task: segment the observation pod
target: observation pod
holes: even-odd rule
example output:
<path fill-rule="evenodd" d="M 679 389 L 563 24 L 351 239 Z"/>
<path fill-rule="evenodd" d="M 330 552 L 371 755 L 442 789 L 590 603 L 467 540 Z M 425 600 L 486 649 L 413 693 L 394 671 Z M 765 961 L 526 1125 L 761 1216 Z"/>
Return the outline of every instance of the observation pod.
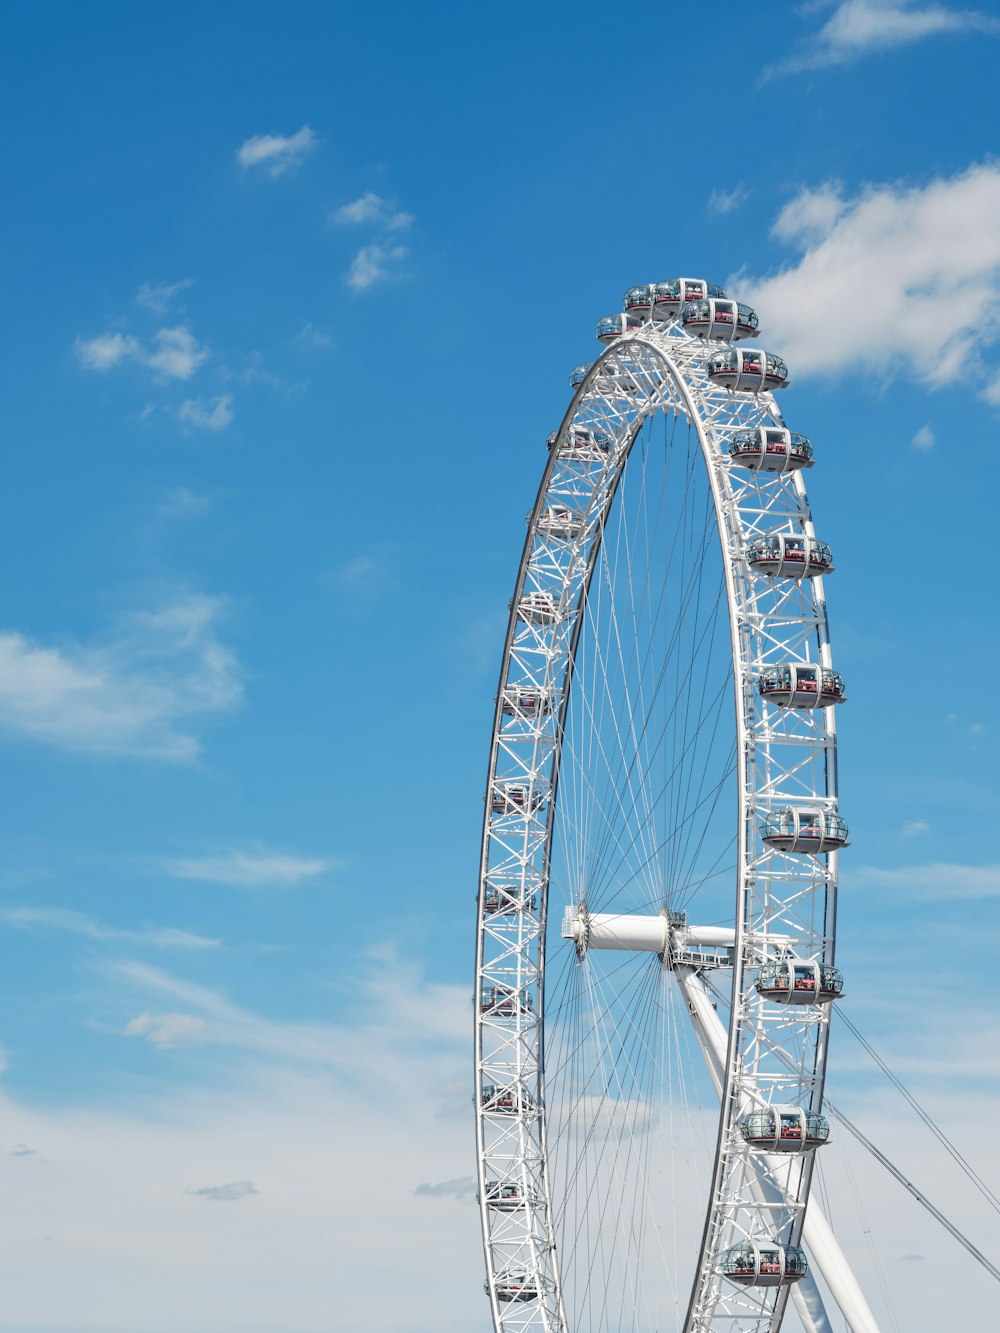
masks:
<path fill-rule="evenodd" d="M 524 1089 L 517 1085 L 505 1087 L 498 1087 L 494 1085 L 484 1085 L 481 1091 L 481 1103 L 484 1110 L 491 1114 L 515 1116 L 521 1114 L 533 1114 L 537 1108 L 533 1097 Z"/>
<path fill-rule="evenodd" d="M 770 1241 L 747 1240 L 724 1251 L 719 1262 L 724 1276 L 736 1284 L 748 1286 L 774 1287 L 790 1284 L 805 1276 L 808 1266 L 804 1251 L 800 1247 L 783 1245 Z"/>
<path fill-rule="evenodd" d="M 834 567 L 831 549 L 828 545 L 815 539 L 796 534 L 774 533 L 755 540 L 748 545 L 746 554 L 749 565 L 757 573 L 772 577 L 801 579 L 831 572 Z"/>
<path fill-rule="evenodd" d="M 685 303 L 681 312 L 681 323 L 686 331 L 698 337 L 729 342 L 753 336 L 759 331 L 759 321 L 757 315 L 750 307 L 729 299 L 712 298 Z"/>
<path fill-rule="evenodd" d="M 755 983 L 756 991 L 766 999 L 777 1003 L 797 1005 L 828 1003 L 840 998 L 843 993 L 843 979 L 840 970 L 809 960 L 790 958 L 764 964 L 758 971 Z"/>
<path fill-rule="evenodd" d="M 480 1001 L 480 1009 L 483 1014 L 496 1018 L 513 1018 L 534 1013 L 534 1006 L 530 995 L 523 993 L 515 988 L 502 985 L 483 986 Z"/>
<path fill-rule="evenodd" d="M 784 663 L 764 668 L 758 678 L 757 686 L 760 696 L 767 701 L 784 707 L 799 708 L 825 707 L 843 702 L 846 698 L 844 678 L 835 671 L 810 663 L 795 664 Z"/>
<path fill-rule="evenodd" d="M 602 344 L 607 345 L 620 336 L 640 328 L 640 321 L 623 313 L 603 317 L 596 326 L 595 335 Z"/>
<path fill-rule="evenodd" d="M 485 1202 L 488 1207 L 501 1211 L 513 1211 L 521 1207 L 523 1203 L 534 1201 L 533 1193 L 526 1194 L 519 1183 L 510 1181 L 487 1180 L 485 1186 Z"/>
<path fill-rule="evenodd" d="M 605 432 L 588 427 L 573 425 L 563 432 L 553 432 L 548 438 L 548 447 L 550 451 L 555 447 L 559 457 L 578 459 L 584 461 L 603 461 L 611 450 L 612 437 Z"/>
<path fill-rule="evenodd" d="M 741 429 L 732 432 L 728 442 L 728 450 L 731 460 L 738 465 L 761 471 L 776 472 L 794 471 L 813 466 L 813 445 L 806 437 L 783 428 L 765 427 L 753 429 Z"/>
<path fill-rule="evenodd" d="M 591 363 L 583 363 L 573 368 L 569 377 L 569 381 L 574 391 L 583 383 L 591 367 Z"/>
<path fill-rule="evenodd" d="M 518 882 L 509 885 L 487 886 L 484 893 L 484 912 L 488 915 L 512 915 L 524 910 L 535 912 L 537 908 L 537 896 L 533 894 L 525 898 L 522 884 Z"/>
<path fill-rule="evenodd" d="M 775 1106 L 750 1113 L 740 1121 L 739 1128 L 743 1139 L 754 1149 L 776 1153 L 800 1153 L 813 1150 L 827 1143 L 829 1136 L 829 1124 L 825 1117 L 794 1106 Z"/>
<path fill-rule="evenodd" d="M 558 619 L 558 612 L 556 604 L 551 595 L 540 591 L 525 593 L 517 604 L 517 617 L 524 623 L 541 626 L 552 626 Z"/>
<path fill-rule="evenodd" d="M 508 782 L 499 782 L 494 786 L 490 800 L 491 811 L 498 815 L 529 815 L 538 810 L 545 800 L 545 792 L 520 783 Z"/>
<path fill-rule="evenodd" d="M 814 808 L 790 808 L 766 814 L 759 826 L 760 839 L 769 847 L 782 852 L 816 855 L 837 851 L 848 846 L 848 827 L 844 819 L 837 814 Z"/>
<path fill-rule="evenodd" d="M 625 313 L 639 318 L 644 321 L 650 318 L 652 308 L 654 289 L 653 285 L 648 284 L 629 288 L 622 301 Z"/>
<path fill-rule="evenodd" d="M 544 509 L 537 521 L 536 530 L 540 535 L 559 541 L 574 541 L 582 532 L 585 526 L 584 515 L 565 506 L 551 506 Z M 527 520 L 530 525 L 531 516 Z"/>
<path fill-rule="evenodd" d="M 506 1302 L 519 1301 L 530 1301 L 538 1298 L 540 1294 L 540 1289 L 536 1278 L 530 1275 L 521 1273 L 515 1273 L 507 1276 L 497 1278 L 494 1289 L 498 1300 Z M 483 1287 L 488 1294 L 491 1286 L 487 1281 Z"/>
<path fill-rule="evenodd" d="M 686 278 L 678 278 L 655 284 L 653 288 L 652 316 L 656 320 L 668 321 L 674 318 L 686 302 L 709 298 L 725 300 L 726 292 L 716 285 L 705 281 Z"/>
<path fill-rule="evenodd" d="M 786 363 L 781 358 L 757 349 L 732 348 L 714 353 L 706 362 L 706 374 L 712 383 L 731 390 L 758 393 L 763 389 L 770 390 L 785 387 L 789 381 Z"/>
<path fill-rule="evenodd" d="M 501 708 L 504 716 L 518 718 L 538 718 L 551 711 L 552 702 L 548 691 L 530 684 L 507 685 L 503 690 Z"/>

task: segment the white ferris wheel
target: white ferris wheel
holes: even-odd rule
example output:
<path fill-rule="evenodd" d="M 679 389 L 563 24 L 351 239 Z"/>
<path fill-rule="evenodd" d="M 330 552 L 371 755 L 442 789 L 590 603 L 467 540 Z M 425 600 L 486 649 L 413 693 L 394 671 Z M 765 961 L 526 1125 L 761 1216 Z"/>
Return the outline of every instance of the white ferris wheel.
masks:
<path fill-rule="evenodd" d="M 846 693 L 830 653 L 823 577 L 833 569 L 831 549 L 815 535 L 803 476 L 815 461 L 811 441 L 787 428 L 773 396 L 789 378 L 779 357 L 736 345 L 758 332 L 756 314 L 704 280 L 681 279 L 630 289 L 623 313 L 600 320 L 601 358 L 572 372 L 573 398 L 550 447 L 520 563 L 503 654 L 489 767 L 478 905 L 476 1095 L 479 1192 L 489 1296 L 496 1333 L 602 1333 L 606 1330 L 760 1333 L 778 1330 L 790 1298 L 806 1333 L 829 1333 L 817 1272 L 854 1333 L 878 1333 L 872 1313 L 815 1199 L 806 1211 L 816 1158 L 831 1132 L 822 1110 L 830 1012 L 844 985 L 835 964 L 837 860 L 848 834 L 838 803 L 835 709 Z"/>

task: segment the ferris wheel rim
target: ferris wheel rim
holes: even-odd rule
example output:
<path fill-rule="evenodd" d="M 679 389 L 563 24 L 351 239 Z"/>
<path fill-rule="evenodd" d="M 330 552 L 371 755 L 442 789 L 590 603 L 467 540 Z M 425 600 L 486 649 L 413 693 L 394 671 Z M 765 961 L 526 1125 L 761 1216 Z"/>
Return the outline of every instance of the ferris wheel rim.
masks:
<path fill-rule="evenodd" d="M 697 438 L 712 486 L 713 508 L 721 547 L 734 671 L 737 681 L 736 716 L 741 752 L 746 743 L 739 697 L 739 681 L 746 680 L 749 667 L 739 635 L 733 554 L 725 541 L 723 500 L 715 488 L 716 473 L 709 463 L 710 442 L 701 412 L 684 374 L 665 349 L 642 332 L 620 338 L 598 357 L 573 397 L 556 435 L 560 440 L 573 423 L 580 408 L 605 368 L 620 364 L 633 350 L 658 361 L 661 372 L 670 378 Z M 527 581 L 533 546 L 533 535 L 548 492 L 549 483 L 558 466 L 558 449 L 554 447 L 544 472 L 532 512 L 517 575 L 501 665 L 488 776 L 480 886 L 476 979 L 477 1010 L 483 986 L 484 906 L 488 880 L 491 827 L 490 796 L 496 782 L 497 751 L 504 724 L 504 692 L 509 683 L 513 648 L 518 631 L 518 608 Z M 540 890 L 539 920 L 543 940 L 546 924 L 554 813 L 558 807 L 558 793 L 566 714 L 570 701 L 576 657 L 590 583 L 598 559 L 596 546 L 591 553 L 573 631 L 573 637 L 562 678 L 557 743 L 548 797 L 544 868 Z M 496 1275 L 491 1253 L 484 1162 L 484 1123 L 487 1115 L 481 1094 L 483 1059 L 483 1022 L 477 1011 L 477 1141 L 480 1170 L 480 1203 L 491 1305 L 498 1330 L 506 1325 L 496 1294 Z M 539 1064 L 537 1113 L 543 1165 L 547 1157 L 544 1066 L 545 957 L 543 949 L 537 973 Z M 628 422 L 627 441 L 616 458 L 616 473 L 606 501 L 610 508 L 642 422 L 667 407 L 647 397 L 639 407 L 619 412 Z M 827 723 L 832 742 L 826 804 L 836 810 L 835 726 L 830 708 Z M 829 658 L 829 641 L 821 580 L 813 580 L 820 609 L 819 658 Z M 836 869 L 834 852 L 833 875 L 826 881 L 831 961 L 834 933 L 832 926 L 835 905 Z M 771 394 L 755 396 L 763 417 L 784 425 Z M 548 1244 L 554 1245 L 548 1174 L 543 1174 Z M 552 1318 L 541 1320 L 536 1326 L 563 1329 L 566 1325 L 560 1297 Z M 736 996 L 742 967 L 742 950 L 737 951 L 732 991 Z M 817 1052 L 820 1097 L 825 1056 L 825 1040 Z M 739 864 L 742 872 L 747 860 L 742 845 L 746 830 L 741 819 Z M 801 476 L 797 471 L 790 476 L 798 495 L 806 496 Z M 721 1159 L 724 1116 L 720 1120 L 720 1136 L 716 1151 L 716 1170 Z M 743 921 L 738 895 L 734 917 L 737 933 Z M 744 806 L 745 773 L 739 771 L 741 811 Z M 738 1005 L 733 1004 L 731 1023 L 739 1029 Z M 807 515 L 804 532 L 813 537 L 811 516 Z M 558 1292 L 558 1272 L 553 1251 L 551 1264 Z M 730 1064 L 726 1079 L 730 1079 L 734 1068 Z M 710 1204 L 706 1233 L 712 1217 Z M 690 1313 L 684 1328 L 692 1326 Z"/>

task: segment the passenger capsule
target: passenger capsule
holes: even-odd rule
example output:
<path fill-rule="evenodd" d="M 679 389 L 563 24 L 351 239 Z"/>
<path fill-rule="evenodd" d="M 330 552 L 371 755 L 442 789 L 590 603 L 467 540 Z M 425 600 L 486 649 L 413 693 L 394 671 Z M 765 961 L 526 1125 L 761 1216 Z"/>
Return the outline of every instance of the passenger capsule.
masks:
<path fill-rule="evenodd" d="M 522 884 L 518 882 L 513 884 L 487 885 L 483 897 L 484 911 L 486 915 L 513 915 L 523 910 L 532 911 L 537 910 L 537 896 L 533 894 L 526 896 Z"/>
<path fill-rule="evenodd" d="M 530 684 L 524 683 L 505 687 L 502 693 L 501 709 L 504 716 L 525 719 L 537 718 L 551 711 L 551 699 L 548 691 Z"/>
<path fill-rule="evenodd" d="M 539 591 L 533 591 L 523 595 L 517 605 L 517 618 L 525 623 L 538 626 L 552 626 L 558 619 L 558 609 L 552 595 Z"/>
<path fill-rule="evenodd" d="M 625 312 L 644 321 L 650 317 L 652 306 L 654 289 L 652 285 L 641 285 L 629 289 L 623 299 L 623 307 Z"/>
<path fill-rule="evenodd" d="M 538 810 L 545 800 L 545 793 L 540 789 L 516 782 L 501 781 L 495 784 L 491 796 L 490 805 L 492 813 L 499 815 L 510 815 L 514 814 L 529 815 Z"/>
<path fill-rule="evenodd" d="M 772 577 L 802 579 L 828 573 L 833 570 L 832 553 L 829 546 L 815 539 L 796 534 L 772 533 L 754 540 L 747 547 L 747 560 L 751 568 L 757 573 Z"/>
<path fill-rule="evenodd" d="M 816 855 L 837 851 L 849 845 L 847 823 L 837 814 L 815 808 L 791 807 L 768 813 L 759 825 L 760 836 L 765 845 L 781 852 Z"/>
<path fill-rule="evenodd" d="M 510 1018 L 532 1014 L 535 1010 L 531 996 L 512 987 L 501 985 L 490 985 L 483 987 L 480 999 L 480 1009 L 483 1014 L 495 1018 Z"/>
<path fill-rule="evenodd" d="M 582 461 L 603 461 L 610 451 L 614 438 L 607 433 L 590 427 L 572 425 L 562 432 L 553 432 L 548 438 L 548 449 L 557 448 L 558 456 L 565 458 L 573 458 Z"/>
<path fill-rule="evenodd" d="M 481 1104 L 484 1111 L 491 1114 L 504 1115 L 533 1114 L 537 1109 L 533 1096 L 517 1084 L 505 1087 L 499 1087 L 492 1085 L 485 1085 L 481 1091 Z"/>
<path fill-rule="evenodd" d="M 706 365 L 706 374 L 711 382 L 727 389 L 757 393 L 764 389 L 771 390 L 784 387 L 789 383 L 787 367 L 781 358 L 757 349 L 731 348 L 713 353 L 708 359 Z"/>
<path fill-rule="evenodd" d="M 495 1284 L 495 1290 L 498 1300 L 505 1302 L 522 1301 L 529 1301 L 539 1298 L 540 1290 L 537 1279 L 530 1275 L 522 1273 L 513 1273 L 502 1277 L 497 1277 Z M 489 1294 L 490 1287 L 488 1282 L 484 1284 L 484 1288 Z"/>
<path fill-rule="evenodd" d="M 569 381 L 574 391 L 582 385 L 591 367 L 592 363 L 583 363 L 573 368 L 570 374 Z"/>
<path fill-rule="evenodd" d="M 754 1149 L 776 1153 L 800 1153 L 813 1150 L 827 1143 L 829 1138 L 829 1124 L 825 1117 L 794 1106 L 774 1106 L 752 1112 L 740 1120 L 739 1127 L 743 1139 Z"/>
<path fill-rule="evenodd" d="M 806 437 L 783 428 L 764 427 L 751 429 L 741 429 L 733 431 L 728 440 L 728 454 L 735 464 L 759 471 L 778 472 L 792 471 L 813 466 L 813 445 Z"/>
<path fill-rule="evenodd" d="M 655 284 L 653 290 L 652 316 L 656 320 L 668 321 L 674 319 L 686 302 L 709 298 L 725 299 L 726 295 L 725 291 L 716 285 L 705 281 L 686 278 L 678 278 Z"/>
<path fill-rule="evenodd" d="M 535 1197 L 533 1193 L 526 1193 L 520 1183 L 511 1181 L 501 1181 L 494 1180 L 485 1182 L 484 1200 L 487 1206 L 498 1211 L 513 1211 L 519 1208 L 526 1202 L 533 1202 Z"/>
<path fill-rule="evenodd" d="M 811 663 L 784 663 L 764 668 L 758 678 L 757 687 L 762 699 L 780 706 L 795 708 L 810 708 L 825 707 L 843 702 L 846 698 L 844 681 L 841 675 L 828 668 L 823 668 Z"/>
<path fill-rule="evenodd" d="M 712 298 L 685 303 L 681 312 L 681 322 L 684 329 L 695 336 L 712 340 L 734 341 L 753 336 L 758 332 L 759 322 L 756 313 L 749 307 L 731 300 Z"/>
<path fill-rule="evenodd" d="M 606 346 L 620 336 L 636 330 L 640 327 L 640 321 L 623 313 L 603 317 L 596 326 L 595 335 Z"/>
<path fill-rule="evenodd" d="M 737 1284 L 747 1286 L 774 1287 L 791 1284 L 805 1276 L 808 1266 L 804 1251 L 800 1247 L 783 1245 L 772 1241 L 747 1240 L 724 1251 L 720 1260 L 721 1270 L 725 1277 Z"/>
<path fill-rule="evenodd" d="M 583 532 L 585 525 L 585 515 L 564 506 L 551 506 L 543 510 L 536 523 L 536 531 L 541 535 L 557 541 L 567 541 L 574 540 Z M 529 524 L 531 516 L 527 517 Z"/>
<path fill-rule="evenodd" d="M 755 982 L 756 991 L 766 999 L 777 1003 L 797 1005 L 828 1003 L 840 998 L 843 993 L 843 977 L 838 969 L 810 960 L 791 958 L 766 963 L 758 970 Z"/>

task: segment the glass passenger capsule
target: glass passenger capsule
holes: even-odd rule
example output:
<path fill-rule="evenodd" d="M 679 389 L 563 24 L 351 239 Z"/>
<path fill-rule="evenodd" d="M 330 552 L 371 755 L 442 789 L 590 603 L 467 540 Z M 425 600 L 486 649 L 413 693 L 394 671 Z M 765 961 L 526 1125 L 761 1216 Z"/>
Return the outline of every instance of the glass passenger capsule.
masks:
<path fill-rule="evenodd" d="M 758 677 L 757 686 L 759 693 L 763 699 L 783 707 L 806 708 L 825 707 L 843 702 L 846 698 L 844 680 L 840 674 L 828 668 L 823 668 L 811 663 L 784 663 L 764 668 Z"/>
<path fill-rule="evenodd" d="M 519 1182 L 491 1180 L 485 1182 L 485 1202 L 488 1207 L 501 1211 L 513 1211 L 521 1207 L 524 1202 L 530 1202 L 534 1200 L 534 1195 L 530 1192 L 526 1193 Z"/>
<path fill-rule="evenodd" d="M 569 377 L 569 381 L 574 391 L 579 388 L 584 381 L 593 363 L 583 363 L 573 368 Z"/>
<path fill-rule="evenodd" d="M 601 343 L 607 345 L 622 335 L 640 328 L 640 321 L 623 313 L 603 317 L 596 326 L 595 335 Z"/>
<path fill-rule="evenodd" d="M 523 595 L 517 605 L 517 618 L 525 623 L 540 626 L 551 626 L 558 620 L 558 610 L 552 595 L 539 591 L 532 591 Z"/>
<path fill-rule="evenodd" d="M 848 845 L 848 827 L 844 819 L 837 814 L 817 808 L 791 807 L 768 813 L 759 824 L 760 836 L 765 845 L 781 852 L 818 855 L 840 850 Z"/>
<path fill-rule="evenodd" d="M 654 287 L 649 284 L 631 287 L 626 293 L 623 299 L 623 307 L 626 314 L 635 316 L 644 320 L 649 319 L 652 307 Z"/>
<path fill-rule="evenodd" d="M 502 985 L 488 985 L 483 987 L 480 999 L 480 1009 L 483 1014 L 496 1018 L 510 1018 L 527 1015 L 535 1012 L 531 996 L 515 988 Z"/>
<path fill-rule="evenodd" d="M 765 963 L 759 968 L 755 981 L 756 991 L 765 998 L 776 1003 L 800 1005 L 832 1002 L 843 995 L 843 979 L 840 970 L 815 961 L 798 958 L 791 958 Z"/>
<path fill-rule="evenodd" d="M 589 427 L 573 425 L 561 433 L 557 431 L 550 434 L 547 443 L 549 450 L 558 446 L 558 456 L 586 461 L 603 461 L 610 451 L 613 441 L 612 436 L 605 432 Z"/>
<path fill-rule="evenodd" d="M 728 453 L 734 463 L 758 471 L 781 472 L 799 470 L 813 465 L 813 446 L 806 437 L 783 428 L 764 427 L 751 429 L 741 429 L 733 431 L 728 440 Z"/>
<path fill-rule="evenodd" d="M 503 690 L 501 708 L 504 716 L 519 718 L 537 718 L 551 711 L 552 703 L 548 690 L 527 683 L 506 686 Z"/>
<path fill-rule="evenodd" d="M 518 1084 L 502 1087 L 487 1084 L 481 1089 L 481 1104 L 484 1111 L 491 1114 L 505 1115 L 532 1114 L 536 1111 L 536 1104 L 530 1093 Z"/>
<path fill-rule="evenodd" d="M 808 1268 L 805 1252 L 799 1247 L 782 1245 L 776 1242 L 747 1240 L 724 1251 L 720 1260 L 721 1272 L 731 1281 L 740 1285 L 767 1287 L 773 1287 L 790 1284 L 805 1276 Z"/>
<path fill-rule="evenodd" d="M 753 336 L 758 332 L 759 322 L 756 313 L 749 307 L 731 300 L 713 298 L 684 303 L 681 313 L 681 322 L 686 331 L 698 337 L 729 342 Z"/>
<path fill-rule="evenodd" d="M 678 278 L 655 284 L 653 290 L 653 299 L 652 314 L 654 319 L 668 321 L 676 317 L 681 308 L 686 302 L 709 298 L 725 299 L 727 293 L 719 286 L 705 281 L 687 278 Z"/>
<path fill-rule="evenodd" d="M 545 800 L 545 793 L 541 790 L 521 783 L 504 781 L 495 783 L 490 800 L 491 812 L 498 815 L 522 814 L 527 815 L 538 810 Z"/>
<path fill-rule="evenodd" d="M 484 911 L 486 915 L 513 915 L 523 910 L 532 911 L 537 910 L 537 896 L 533 894 L 526 897 L 521 882 L 508 884 L 486 885 L 483 897 Z"/>
<path fill-rule="evenodd" d="M 747 559 L 750 566 L 755 572 L 768 576 L 801 579 L 827 573 L 833 570 L 832 553 L 829 546 L 815 539 L 796 534 L 772 533 L 754 540 L 747 547 Z"/>
<path fill-rule="evenodd" d="M 532 1275 L 521 1273 L 513 1273 L 496 1279 L 495 1289 L 498 1300 L 506 1302 L 519 1301 L 529 1301 L 539 1298 L 540 1290 L 537 1279 Z M 489 1294 L 490 1287 L 488 1282 L 484 1284 L 484 1288 Z"/>
<path fill-rule="evenodd" d="M 537 519 L 536 529 L 538 533 L 553 540 L 564 541 L 574 540 L 583 532 L 585 525 L 584 515 L 565 506 L 548 506 Z M 530 514 L 528 520 L 530 524 Z"/>
<path fill-rule="evenodd" d="M 741 1119 L 739 1126 L 742 1137 L 752 1148 L 775 1153 L 799 1153 L 812 1150 L 827 1143 L 829 1136 L 829 1123 L 824 1116 L 806 1111 L 798 1106 L 775 1106 L 754 1111 Z"/>
<path fill-rule="evenodd" d="M 713 353 L 708 359 L 706 365 L 706 374 L 713 383 L 732 390 L 757 393 L 763 390 L 772 390 L 786 386 L 789 382 L 787 367 L 781 358 L 757 349 L 730 348 Z"/>

